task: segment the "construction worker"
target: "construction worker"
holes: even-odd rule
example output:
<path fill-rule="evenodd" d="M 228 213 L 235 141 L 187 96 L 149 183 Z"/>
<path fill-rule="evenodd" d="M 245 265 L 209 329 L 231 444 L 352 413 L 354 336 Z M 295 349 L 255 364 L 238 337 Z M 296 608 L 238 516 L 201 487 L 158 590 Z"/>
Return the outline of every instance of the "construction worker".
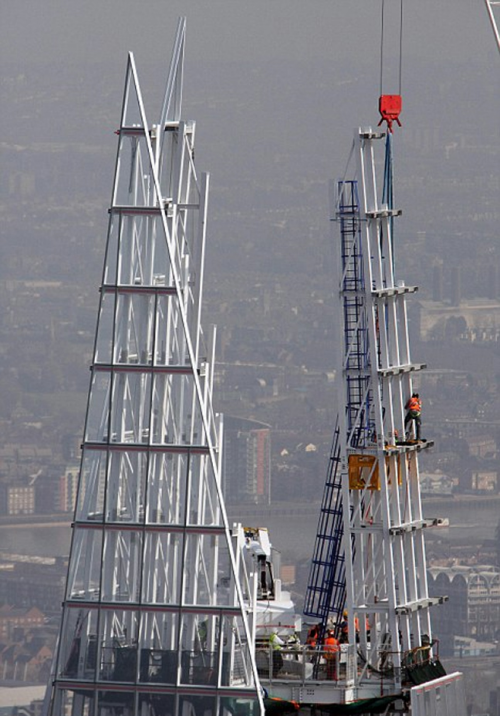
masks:
<path fill-rule="evenodd" d="M 371 633 L 371 628 L 370 623 L 368 617 L 365 617 L 365 628 L 367 637 L 367 641 L 370 641 Z"/>
<path fill-rule="evenodd" d="M 324 652 L 327 668 L 327 679 L 336 680 L 337 678 L 337 655 L 340 649 L 339 641 L 335 636 L 333 630 L 329 630 L 324 642 Z"/>
<path fill-rule="evenodd" d="M 294 633 L 287 638 L 285 645 L 286 649 L 294 660 L 297 661 L 299 660 L 299 655 L 301 648 L 300 638 L 298 634 Z"/>
<path fill-rule="evenodd" d="M 277 633 L 272 632 L 269 638 L 270 655 L 272 660 L 272 671 L 273 677 L 276 677 L 279 672 L 283 666 L 283 658 L 281 652 L 282 647 L 284 643 Z"/>
<path fill-rule="evenodd" d="M 340 643 L 347 643 L 349 640 L 348 617 L 348 613 L 347 610 L 343 610 L 343 618 L 340 624 Z M 356 642 L 359 642 L 359 635 L 360 629 L 359 618 L 355 615 L 354 621 L 356 637 Z"/>
<path fill-rule="evenodd" d="M 316 648 L 320 632 L 320 625 L 314 625 L 309 629 L 306 640 L 306 644 L 309 648 L 314 649 Z"/>
<path fill-rule="evenodd" d="M 348 614 L 347 610 L 343 610 L 343 616 L 342 620 L 339 625 L 340 633 L 340 643 L 348 643 Z"/>
<path fill-rule="evenodd" d="M 198 628 L 198 637 L 200 648 L 202 651 L 206 649 L 207 640 L 208 632 L 208 620 L 206 619 L 199 623 Z"/>
<path fill-rule="evenodd" d="M 415 439 L 420 441 L 421 417 L 421 412 L 422 404 L 418 393 L 414 392 L 407 402 L 405 408 L 408 411 L 405 418 L 405 431 L 409 423 L 413 421 L 415 428 Z"/>

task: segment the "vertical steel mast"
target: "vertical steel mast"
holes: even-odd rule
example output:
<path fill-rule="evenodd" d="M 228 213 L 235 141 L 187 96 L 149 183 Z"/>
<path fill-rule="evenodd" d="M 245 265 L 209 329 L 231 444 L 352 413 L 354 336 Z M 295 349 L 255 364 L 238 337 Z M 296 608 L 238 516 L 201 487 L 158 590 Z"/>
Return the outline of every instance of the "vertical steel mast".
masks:
<path fill-rule="evenodd" d="M 395 278 L 393 224 L 401 212 L 393 207 L 392 174 L 392 133 L 386 135 L 384 161 L 376 160 L 376 148 L 386 133 L 361 129 L 356 131 L 348 168 L 353 163 L 355 178 L 341 181 L 332 193 L 332 215 L 341 233 L 336 256 L 339 316 L 342 337 L 338 353 L 338 397 L 339 409 L 304 612 L 337 629 L 346 608 L 348 642 L 357 646 L 357 665 L 348 684 L 354 699 L 401 692 L 416 650 L 431 643 L 430 605 L 441 600 L 428 597 L 422 506 L 419 486 L 418 453 L 433 443 L 405 436 L 405 406 L 413 391 L 412 374 L 426 366 L 411 361 L 406 306 L 407 296 L 416 290 Z M 384 170 L 384 182 L 378 182 L 379 166 Z M 427 679 L 440 675 L 433 672 Z"/>
<path fill-rule="evenodd" d="M 240 713 L 260 714 L 262 707 L 247 615 L 249 594 L 242 594 L 238 563 L 227 521 L 220 483 L 222 420 L 212 412 L 214 330 L 206 345 L 200 323 L 209 178 L 196 172 L 194 161 L 195 123 L 181 119 L 185 19 L 180 19 L 159 124 L 148 125 L 133 56 L 129 55 L 126 77 L 99 310 L 66 592 L 49 709 L 50 716 L 144 716 Z"/>
<path fill-rule="evenodd" d="M 411 362 L 406 309 L 407 294 L 417 290 L 396 279 L 394 269 L 393 221 L 402 212 L 393 208 L 388 197 L 392 194 L 391 133 L 387 134 L 384 192 L 377 185 L 375 146 L 386 135 L 370 130 L 356 130 L 354 142 L 357 184 L 340 183 L 338 213 L 341 225 L 339 292 L 343 330 L 339 405 L 346 406 L 340 413 L 342 489 L 347 602 L 349 635 L 356 634 L 363 663 L 356 676 L 360 688 L 374 671 L 382 674 L 396 692 L 401 689 L 403 656 L 431 636 L 429 607 L 433 601 L 428 596 L 423 530 L 424 526 L 418 476 L 418 451 L 431 444 L 404 439 L 405 404 L 412 393 L 412 373 L 426 366 Z M 344 207 L 351 211 L 357 195 L 356 230 L 345 230 Z"/>

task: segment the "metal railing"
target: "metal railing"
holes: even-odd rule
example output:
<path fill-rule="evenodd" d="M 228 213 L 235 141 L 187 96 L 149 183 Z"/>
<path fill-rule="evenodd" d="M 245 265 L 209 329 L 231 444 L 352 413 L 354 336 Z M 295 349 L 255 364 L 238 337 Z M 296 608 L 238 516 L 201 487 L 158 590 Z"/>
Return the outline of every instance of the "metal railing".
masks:
<path fill-rule="evenodd" d="M 281 681 L 291 681 L 298 685 L 304 685 L 311 682 L 332 682 L 346 685 L 353 684 L 357 668 L 357 660 L 356 645 L 339 645 L 338 651 L 331 651 L 323 649 L 310 649 L 306 647 L 273 649 L 272 647 L 265 647 L 257 648 L 255 655 L 258 673 L 261 680 L 266 682 Z"/>

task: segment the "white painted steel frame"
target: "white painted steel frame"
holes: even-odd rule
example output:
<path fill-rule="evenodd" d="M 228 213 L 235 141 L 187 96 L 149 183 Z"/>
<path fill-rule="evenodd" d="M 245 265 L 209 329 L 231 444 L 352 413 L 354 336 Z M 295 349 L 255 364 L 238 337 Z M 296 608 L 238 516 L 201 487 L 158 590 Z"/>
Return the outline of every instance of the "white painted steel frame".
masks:
<path fill-rule="evenodd" d="M 128 60 L 106 250 L 66 592 L 50 710 L 51 716 L 156 716 L 165 712 L 186 716 L 197 711 L 221 715 L 232 710 L 236 698 L 247 714 L 264 713 L 253 651 L 253 626 L 249 620 L 251 589 L 243 590 L 221 490 L 222 418 L 213 414 L 212 400 L 215 330 L 205 342 L 200 324 L 209 180 L 207 173 L 198 178 L 194 163 L 195 123 L 181 120 L 185 19 L 180 19 L 159 124 L 148 126 L 133 55 Z"/>
<path fill-rule="evenodd" d="M 413 687 L 410 692 L 411 716 L 466 716 L 467 711 L 463 676 L 459 671 L 436 680 Z"/>
<path fill-rule="evenodd" d="M 372 671 L 384 672 L 384 687 L 386 694 L 400 690 L 404 654 L 421 643 L 423 634 L 431 636 L 422 511 L 418 473 L 418 445 L 395 447 L 395 435 L 404 436 L 404 406 L 412 391 L 412 372 L 424 366 L 411 363 L 406 310 L 407 295 L 416 289 L 397 281 L 394 274 L 392 220 L 400 213 L 382 205 L 379 198 L 381 189 L 377 184 L 377 163 L 375 159 L 375 145 L 384 135 L 368 129 L 355 131 L 354 148 L 360 207 L 359 220 L 364 288 L 360 295 L 362 307 L 355 329 L 367 334 L 366 365 L 358 370 L 359 376 L 368 380 L 363 411 L 369 405 L 369 423 L 374 425 L 374 435 L 359 439 L 358 427 L 368 416 L 359 414 L 348 427 L 346 412 L 340 410 L 341 435 L 345 436 L 341 450 L 344 515 L 344 546 L 346 557 L 346 602 L 350 635 L 354 634 L 358 621 L 361 664 L 355 677 L 359 696 L 369 695 L 372 689 L 380 690 L 380 681 L 372 678 Z M 369 455 L 375 459 L 372 473 L 378 467 L 380 490 L 369 488 L 371 476 L 367 478 L 364 489 L 350 489 L 348 467 L 350 455 Z M 348 374 L 357 374 L 350 357 L 354 342 L 349 346 L 344 339 L 340 347 L 342 375 L 338 405 L 349 406 Z M 339 275 L 340 326 L 350 320 L 344 285 L 345 276 Z M 341 275 L 342 259 L 339 255 L 338 264 Z"/>
<path fill-rule="evenodd" d="M 497 17 L 500 12 L 500 0 L 485 0 L 485 2 L 491 24 L 494 34 L 498 50 L 500 51 L 500 35 L 499 26 L 498 22 Z M 497 8 L 497 11 L 495 12 L 494 8 Z"/>

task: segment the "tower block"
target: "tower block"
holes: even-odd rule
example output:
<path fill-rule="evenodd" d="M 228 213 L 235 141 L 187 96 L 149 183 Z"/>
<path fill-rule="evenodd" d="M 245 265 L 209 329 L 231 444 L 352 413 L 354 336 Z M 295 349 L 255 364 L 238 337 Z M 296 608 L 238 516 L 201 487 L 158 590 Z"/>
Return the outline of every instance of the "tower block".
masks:
<path fill-rule="evenodd" d="M 228 525 L 221 488 L 222 418 L 213 413 L 212 400 L 215 331 L 205 337 L 200 321 L 202 299 L 209 176 L 197 174 L 194 161 L 195 123 L 181 118 L 185 20 L 180 19 L 159 123 L 148 125 L 133 54 L 128 59 L 107 240 L 76 505 L 60 635 L 47 702 L 49 716 L 131 716 L 261 714 L 263 709 L 253 652 L 253 629 L 248 590 L 243 594 L 237 546 Z"/>

